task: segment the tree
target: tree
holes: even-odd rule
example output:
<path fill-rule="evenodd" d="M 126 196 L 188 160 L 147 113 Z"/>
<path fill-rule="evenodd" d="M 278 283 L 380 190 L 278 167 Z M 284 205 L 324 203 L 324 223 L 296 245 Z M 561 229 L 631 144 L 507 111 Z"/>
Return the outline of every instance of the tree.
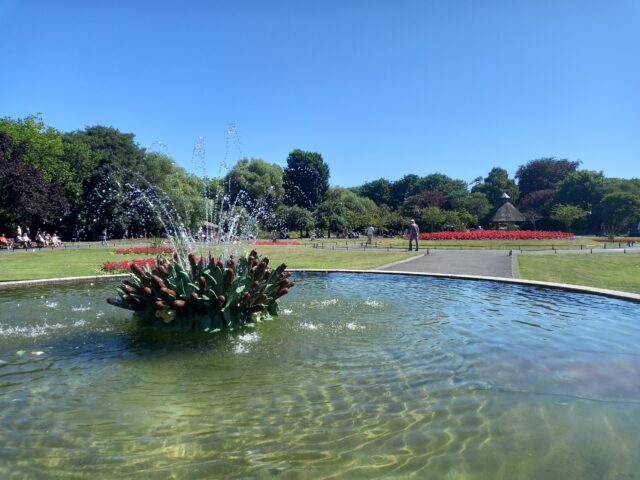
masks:
<path fill-rule="evenodd" d="M 357 189 L 356 193 L 373 201 L 378 205 L 391 205 L 393 202 L 391 192 L 392 183 L 388 180 L 384 178 L 380 178 L 380 179 L 365 183 Z"/>
<path fill-rule="evenodd" d="M 108 228 L 110 236 L 121 236 L 128 231 L 130 235 L 132 230 L 157 235 L 166 233 L 163 224 L 171 220 L 162 218 L 161 192 L 144 179 L 145 163 L 147 159 L 155 160 L 169 168 L 170 163 L 159 156 L 146 157 L 145 150 L 136 145 L 133 133 L 123 133 L 112 127 L 95 126 L 68 134 L 68 140 L 84 143 L 95 157 L 96 163 L 92 175 L 83 184 L 82 210 L 77 213 L 78 221 L 78 235 L 95 238 L 103 228 Z"/>
<path fill-rule="evenodd" d="M 424 191 L 432 191 L 439 192 L 445 196 L 446 200 L 445 207 L 449 209 L 455 209 L 459 207 L 468 194 L 467 185 L 466 181 L 454 179 L 444 174 L 439 173 L 435 173 L 426 176 L 419 179 L 411 194 L 415 194 Z"/>
<path fill-rule="evenodd" d="M 249 159 L 243 158 L 228 172 L 224 179 L 224 183 L 232 200 L 236 199 L 246 207 L 252 209 L 265 207 L 271 210 L 277 208 L 284 195 L 283 178 L 283 169 L 279 165 L 268 163 L 260 159 L 253 158 Z"/>
<path fill-rule="evenodd" d="M 315 227 L 315 221 L 312 212 L 299 206 L 290 206 L 282 205 L 278 210 L 278 217 L 281 221 L 284 228 L 291 231 L 298 230 L 300 234 L 300 237 L 303 237 L 303 232 L 307 232 L 307 233 Z"/>
<path fill-rule="evenodd" d="M 392 183 L 390 188 L 391 190 L 390 206 L 394 208 L 400 207 L 403 203 L 407 196 L 418 193 L 417 185 L 420 177 L 414 174 L 409 174 L 404 176 L 400 179 Z"/>
<path fill-rule="evenodd" d="M 494 210 L 498 208 L 502 205 L 503 201 L 502 197 L 503 193 L 507 193 L 514 204 L 518 199 L 519 193 L 518 188 L 514 180 L 510 179 L 506 170 L 495 166 L 484 179 L 482 183 L 477 184 L 472 188 L 472 192 L 477 193 L 483 193 L 491 205 L 491 209 Z"/>
<path fill-rule="evenodd" d="M 460 231 L 464 231 L 470 226 L 476 226 L 478 222 L 477 216 L 464 210 L 444 211 L 444 216 L 443 225 L 447 230 Z"/>
<path fill-rule="evenodd" d="M 601 201 L 605 192 L 605 178 L 602 172 L 584 170 L 571 173 L 557 185 L 557 192 L 552 202 L 558 204 L 570 204 L 577 205 L 586 210 L 590 209 Z"/>
<path fill-rule="evenodd" d="M 446 215 L 444 211 L 437 207 L 426 207 L 421 210 L 418 220 L 420 222 L 427 226 L 428 226 L 430 232 L 432 232 L 443 223 L 446 219 Z"/>
<path fill-rule="evenodd" d="M 466 197 L 462 203 L 462 208 L 471 213 L 475 215 L 480 220 L 484 219 L 492 210 L 492 206 L 487 197 L 484 193 L 475 191 L 471 193 Z"/>
<path fill-rule="evenodd" d="M 519 167 L 516 173 L 516 177 L 518 180 L 518 187 L 522 196 L 541 190 L 553 189 L 557 189 L 558 184 L 570 174 L 576 171 L 581 162 L 564 159 L 559 160 L 554 157 L 548 157 L 530 161 Z"/>
<path fill-rule="evenodd" d="M 331 232 L 339 232 L 347 230 L 348 225 L 347 223 L 346 210 L 342 204 L 331 199 L 327 199 L 318 206 L 314 214 L 316 226 L 321 230 L 327 230 L 329 239 L 331 236 Z"/>
<path fill-rule="evenodd" d="M 532 225 L 534 230 L 536 230 L 536 222 L 544 217 L 542 215 L 534 210 L 525 210 L 521 212 L 522 214 L 528 222 Z"/>
<path fill-rule="evenodd" d="M 407 217 L 414 217 L 419 215 L 420 209 L 427 207 L 434 207 L 443 208 L 447 202 L 447 198 L 445 194 L 436 190 L 424 190 L 418 194 L 407 197 L 402 207 L 403 214 Z"/>
<path fill-rule="evenodd" d="M 562 223 L 566 228 L 567 232 L 570 232 L 572 223 L 579 219 L 586 217 L 589 213 L 576 205 L 566 204 L 556 204 L 552 209 L 551 219 Z"/>
<path fill-rule="evenodd" d="M 314 208 L 326 199 L 329 188 L 329 167 L 323 160 L 321 154 L 314 152 L 308 152 L 296 149 L 289 154 L 287 161 L 287 166 L 284 170 L 283 175 L 283 181 L 285 193 L 285 203 L 288 205 L 296 205 L 305 208 Z"/>
<path fill-rule="evenodd" d="M 55 128 L 46 125 L 39 114 L 29 116 L 24 119 L 13 120 L 7 117 L 0 119 L 0 132 L 4 132 L 10 135 L 17 145 L 26 141 L 27 149 L 22 157 L 22 161 L 42 171 L 45 180 L 65 186 L 73 181 L 70 164 L 63 158 L 64 148 L 62 136 Z"/>
<path fill-rule="evenodd" d="M 545 210 L 545 206 L 552 200 L 556 192 L 554 189 L 546 189 L 532 192 L 522 197 L 519 206 L 521 211 L 528 210 L 532 210 L 541 213 Z"/>
<path fill-rule="evenodd" d="M 0 228 L 12 232 L 18 225 L 47 226 L 51 229 L 57 229 L 60 224 L 61 217 L 67 213 L 69 207 L 62 186 L 46 180 L 43 171 L 21 160 L 30 148 L 26 140 L 17 145 L 8 134 L 0 131 Z"/>
<path fill-rule="evenodd" d="M 621 232 L 630 227 L 631 223 L 636 221 L 640 215 L 640 196 L 625 192 L 608 193 L 602 200 L 599 206 L 602 218 L 608 233 L 611 236 Z"/>

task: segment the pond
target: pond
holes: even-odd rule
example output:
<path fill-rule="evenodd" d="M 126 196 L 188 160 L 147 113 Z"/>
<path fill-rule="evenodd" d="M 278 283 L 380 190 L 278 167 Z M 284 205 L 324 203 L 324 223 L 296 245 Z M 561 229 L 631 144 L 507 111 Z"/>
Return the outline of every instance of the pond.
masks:
<path fill-rule="evenodd" d="M 504 479 L 632 478 L 640 472 L 640 305 L 625 301 L 541 288 L 488 282 L 371 274 L 298 273 L 296 288 L 281 300 L 282 316 L 246 329 L 209 334 L 140 330 L 131 320 L 131 313 L 106 305 L 105 298 L 113 295 L 116 281 L 0 290 L 0 478 L 143 478 L 147 479 L 256 478 L 365 478 Z"/>

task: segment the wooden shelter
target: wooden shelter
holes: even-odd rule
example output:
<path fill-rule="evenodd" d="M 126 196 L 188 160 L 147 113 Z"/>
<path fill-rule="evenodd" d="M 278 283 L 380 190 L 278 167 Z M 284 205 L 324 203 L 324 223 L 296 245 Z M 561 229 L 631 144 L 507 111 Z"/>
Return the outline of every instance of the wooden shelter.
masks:
<path fill-rule="evenodd" d="M 526 219 L 518 209 L 513 205 L 507 201 L 499 208 L 489 222 L 496 223 L 515 223 L 524 222 Z"/>

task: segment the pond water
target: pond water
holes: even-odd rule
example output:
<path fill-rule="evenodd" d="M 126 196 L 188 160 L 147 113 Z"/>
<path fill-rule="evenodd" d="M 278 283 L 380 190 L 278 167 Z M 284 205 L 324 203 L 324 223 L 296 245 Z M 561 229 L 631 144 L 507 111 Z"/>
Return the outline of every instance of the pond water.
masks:
<path fill-rule="evenodd" d="M 631 302 L 524 286 L 406 276 L 309 273 L 296 275 L 298 284 L 282 301 L 282 316 L 253 328 L 209 334 L 144 331 L 133 325 L 130 313 L 107 305 L 104 298 L 114 295 L 115 282 L 0 290 L 0 478 L 131 478 L 160 479 L 245 478 L 288 478 L 579 479 L 640 479 L 640 306 Z"/>

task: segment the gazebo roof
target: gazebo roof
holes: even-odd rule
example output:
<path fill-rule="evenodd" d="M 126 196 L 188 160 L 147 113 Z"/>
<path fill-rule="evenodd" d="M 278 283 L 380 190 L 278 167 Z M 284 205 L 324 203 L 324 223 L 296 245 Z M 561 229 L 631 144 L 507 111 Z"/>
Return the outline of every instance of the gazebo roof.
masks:
<path fill-rule="evenodd" d="M 507 201 L 498 209 L 490 221 L 495 223 L 518 222 L 522 222 L 526 220 L 524 216 L 520 212 L 517 208 Z"/>

